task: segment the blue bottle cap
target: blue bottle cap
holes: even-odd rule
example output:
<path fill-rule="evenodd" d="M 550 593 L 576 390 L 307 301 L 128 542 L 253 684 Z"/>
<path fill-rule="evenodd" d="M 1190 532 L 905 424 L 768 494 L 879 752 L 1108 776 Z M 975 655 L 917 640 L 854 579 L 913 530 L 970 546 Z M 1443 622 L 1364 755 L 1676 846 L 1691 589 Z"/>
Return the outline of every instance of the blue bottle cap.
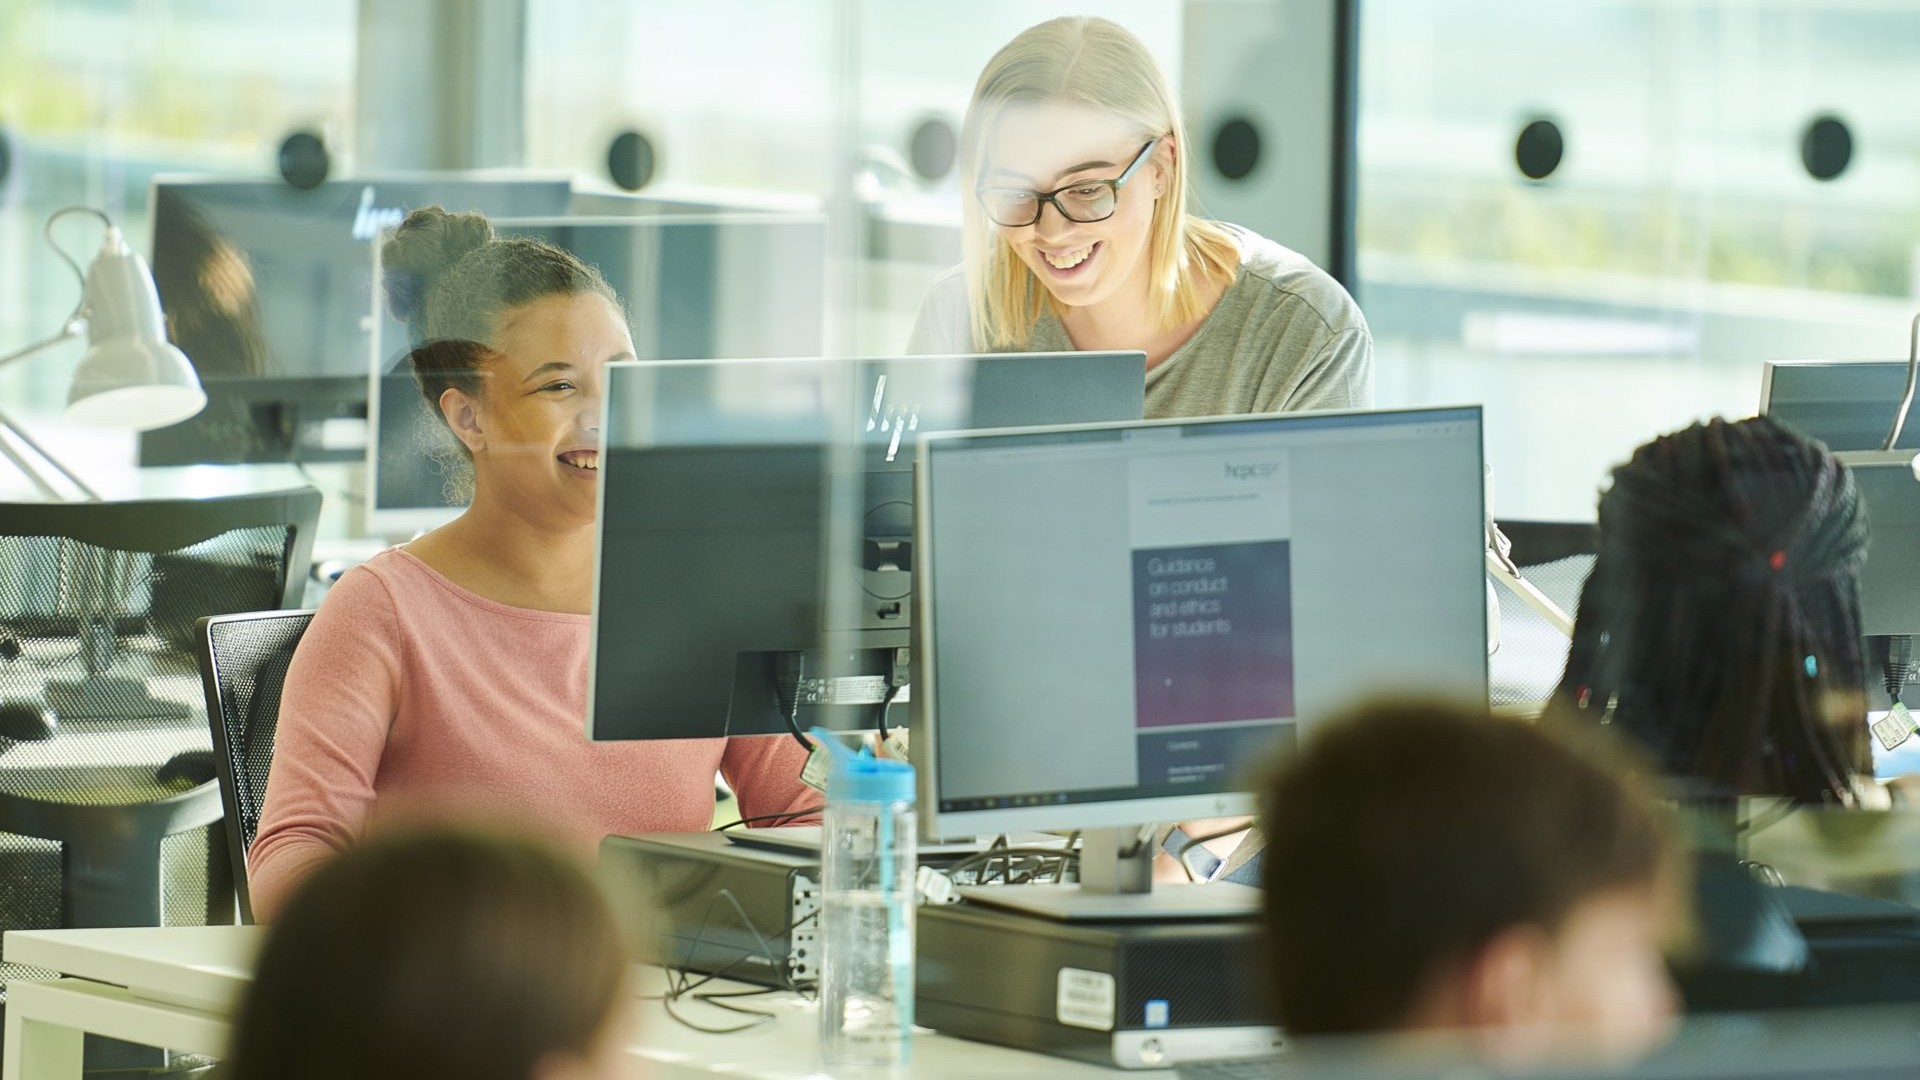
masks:
<path fill-rule="evenodd" d="M 861 802 L 868 803 L 913 802 L 916 798 L 914 769 L 911 764 L 891 759 L 874 757 L 869 749 L 864 747 L 856 753 L 835 735 L 817 727 L 810 732 L 814 741 L 827 747 L 834 761 L 828 778 L 827 797 L 830 802 Z"/>

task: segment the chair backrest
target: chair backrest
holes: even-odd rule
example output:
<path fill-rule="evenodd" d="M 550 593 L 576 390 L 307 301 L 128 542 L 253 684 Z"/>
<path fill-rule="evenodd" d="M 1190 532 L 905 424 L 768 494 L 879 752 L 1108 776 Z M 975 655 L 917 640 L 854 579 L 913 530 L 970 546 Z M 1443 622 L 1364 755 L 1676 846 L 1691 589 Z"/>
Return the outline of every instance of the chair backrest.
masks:
<path fill-rule="evenodd" d="M 0 928 L 174 925 L 233 919 L 233 899 L 220 824 L 222 810 L 192 643 L 194 622 L 202 616 L 297 605 L 303 596 L 322 497 L 311 487 L 214 497 L 75 503 L 0 503 L 0 702 L 12 717 L 55 716 L 24 741 L 0 741 L 0 850 L 46 850 L 57 860 L 58 874 L 35 873 L 31 903 L 0 889 Z"/>
<path fill-rule="evenodd" d="M 1563 674 L 1570 644 L 1568 639 L 1516 595 L 1500 591 L 1500 647 L 1489 659 L 1490 702 L 1497 708 L 1533 712 L 1544 704 Z M 1598 543 L 1598 528 L 1590 523 L 1502 521 L 1498 528 L 1512 543 L 1511 557 L 1524 577 L 1565 613 L 1576 615 L 1580 591 L 1593 565 Z"/>
<path fill-rule="evenodd" d="M 293 654 L 314 613 L 308 610 L 283 610 L 218 616 L 200 620 L 196 639 L 226 823 L 225 830 L 243 921 L 254 922 L 247 885 L 246 857 L 257 832 L 273 754 L 281 696 Z"/>

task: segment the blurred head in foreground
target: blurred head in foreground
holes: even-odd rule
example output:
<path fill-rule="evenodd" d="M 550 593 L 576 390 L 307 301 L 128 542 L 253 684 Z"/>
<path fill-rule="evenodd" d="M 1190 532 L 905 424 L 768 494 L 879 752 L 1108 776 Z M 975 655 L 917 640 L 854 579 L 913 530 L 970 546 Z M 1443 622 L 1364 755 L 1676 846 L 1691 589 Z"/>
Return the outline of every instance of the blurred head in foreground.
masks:
<path fill-rule="evenodd" d="M 354 847 L 313 873 L 272 926 L 247 997 L 239 1011 L 230 1075 L 246 1080 L 354 1077 L 358 1080 L 456 1076 L 469 1080 L 606 1080 L 627 1075 L 627 952 L 597 884 L 571 860 L 531 840 L 445 827 L 392 833 Z"/>
<path fill-rule="evenodd" d="M 1272 774 L 1263 802 L 1268 965 L 1281 1024 L 1293 1036 L 1423 1033 L 1453 1040 L 1452 1051 L 1512 1066 L 1555 1060 L 1630 1060 L 1666 1036 L 1676 1004 L 1664 948 L 1685 921 L 1683 871 L 1663 812 L 1618 757 L 1619 749 L 1573 734 L 1491 717 L 1485 708 L 1382 701 L 1327 723 Z"/>

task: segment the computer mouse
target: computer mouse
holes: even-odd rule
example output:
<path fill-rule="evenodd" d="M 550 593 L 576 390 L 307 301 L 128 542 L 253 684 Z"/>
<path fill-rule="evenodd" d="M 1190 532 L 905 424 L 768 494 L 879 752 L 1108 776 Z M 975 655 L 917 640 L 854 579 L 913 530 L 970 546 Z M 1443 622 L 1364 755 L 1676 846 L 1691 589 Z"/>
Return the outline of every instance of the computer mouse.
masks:
<path fill-rule="evenodd" d="M 57 714 L 44 702 L 27 699 L 15 699 L 0 702 L 0 737 L 16 741 L 42 741 L 52 738 L 59 726 Z"/>

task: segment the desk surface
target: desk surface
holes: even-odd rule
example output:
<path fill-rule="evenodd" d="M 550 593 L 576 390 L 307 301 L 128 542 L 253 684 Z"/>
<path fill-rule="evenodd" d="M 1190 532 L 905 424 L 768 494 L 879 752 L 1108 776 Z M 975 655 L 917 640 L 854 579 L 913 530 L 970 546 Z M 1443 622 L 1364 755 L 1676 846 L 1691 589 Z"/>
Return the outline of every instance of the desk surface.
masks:
<path fill-rule="evenodd" d="M 169 927 L 165 928 L 11 931 L 4 935 L 5 960 L 58 971 L 65 975 L 126 987 L 143 998 L 229 1016 L 250 981 L 253 960 L 265 932 L 258 927 Z M 658 1078 L 724 1075 L 762 1080 L 823 1080 L 818 1054 L 817 1009 L 811 1004 L 786 993 L 743 1001 L 775 1014 L 775 1019 L 747 1031 L 722 1036 L 696 1031 L 668 1016 L 663 1004 L 646 996 L 658 993 L 665 978 L 660 968 L 636 968 L 637 1035 L 629 1052 L 650 1064 L 649 1075 Z M 949 1037 L 925 1030 L 916 1032 L 910 1078 L 995 1076 L 1015 1079 L 1116 1077 L 1118 1071 Z M 725 1026 L 742 1022 L 743 1016 L 688 1000 L 673 1007 L 680 1016 L 704 1025 Z M 1137 1071 L 1123 1074 L 1145 1080 L 1171 1080 L 1170 1071 Z M 705 989 L 756 989 L 718 980 Z"/>

